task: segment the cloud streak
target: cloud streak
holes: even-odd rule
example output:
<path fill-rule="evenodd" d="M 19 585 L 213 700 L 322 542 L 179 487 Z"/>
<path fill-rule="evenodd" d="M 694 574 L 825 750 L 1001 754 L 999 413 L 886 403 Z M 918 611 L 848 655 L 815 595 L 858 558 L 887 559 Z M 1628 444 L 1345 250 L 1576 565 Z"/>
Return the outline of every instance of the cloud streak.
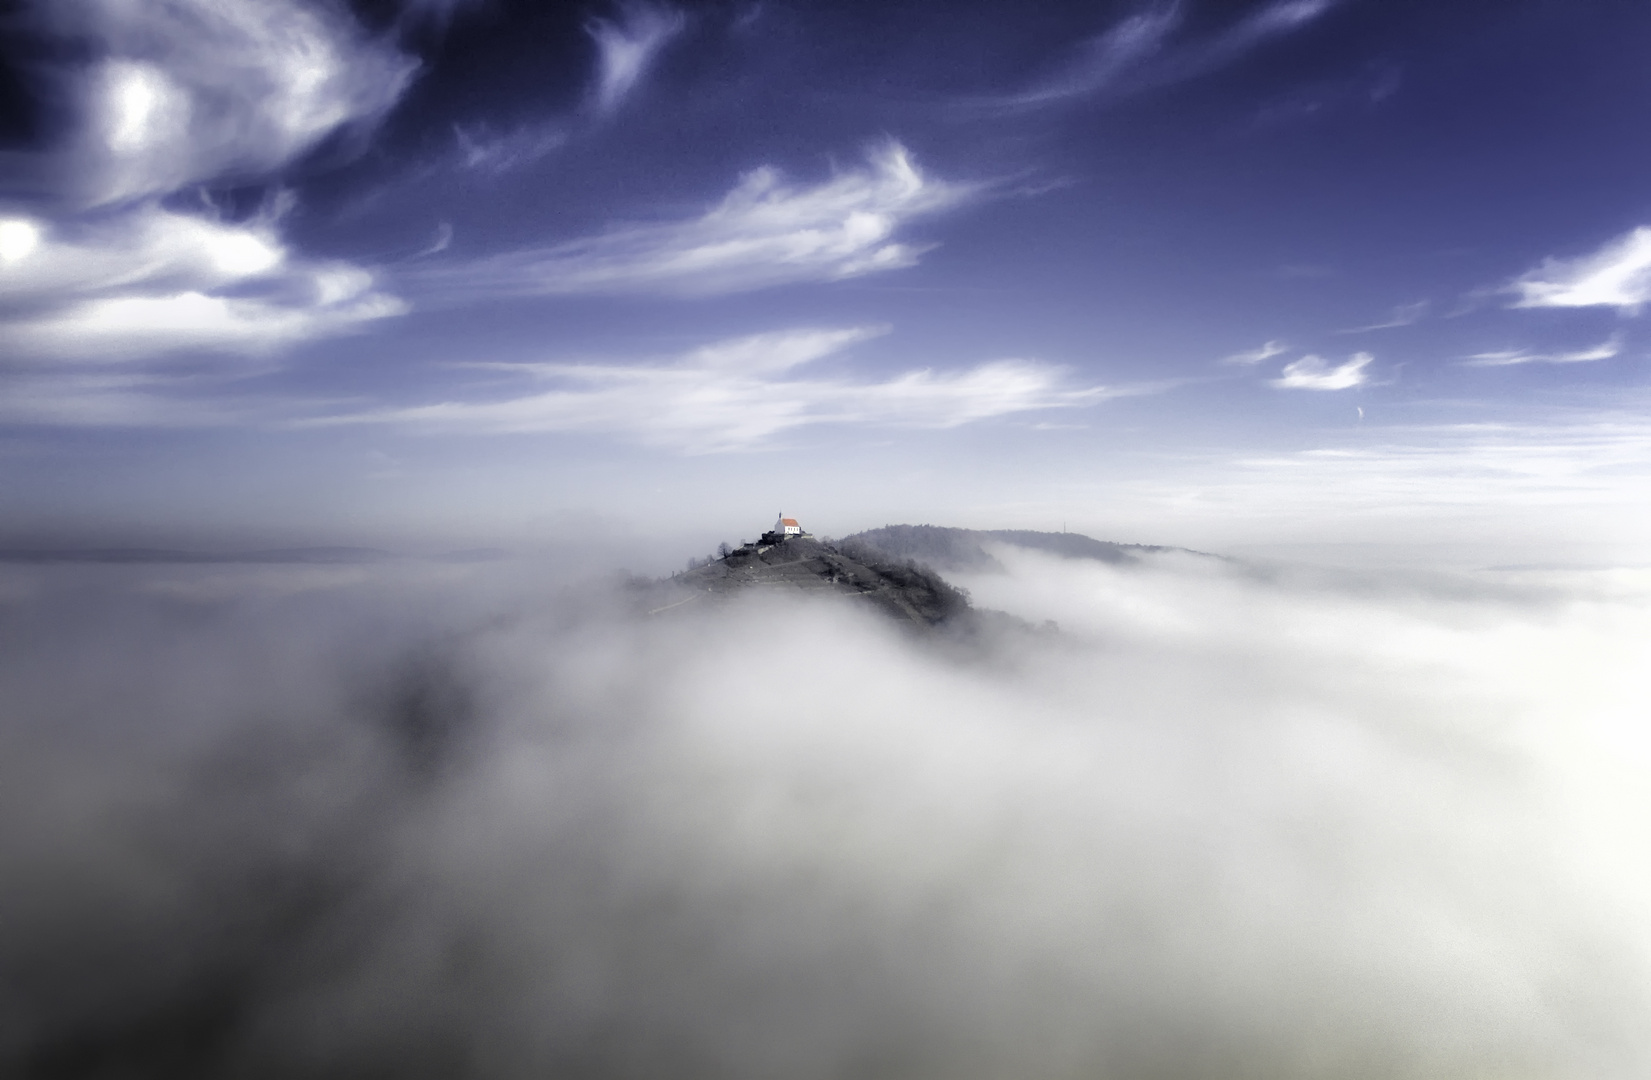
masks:
<path fill-rule="evenodd" d="M 1221 359 L 1218 363 L 1235 366 L 1252 366 L 1285 353 L 1289 349 L 1283 342 L 1276 340 L 1269 340 L 1259 347 L 1232 354 Z"/>
<path fill-rule="evenodd" d="M 871 153 L 866 165 L 810 187 L 792 186 L 777 169 L 766 167 L 749 172 L 719 204 L 699 217 L 675 223 L 623 226 L 592 237 L 550 247 L 521 250 L 466 264 L 431 269 L 408 277 L 409 283 L 439 290 L 440 294 L 523 295 L 656 293 L 693 296 L 734 293 L 796 283 L 835 281 L 912 266 L 927 247 L 898 238 L 911 221 L 960 206 L 975 196 L 978 189 L 925 175 L 901 145 L 893 142 Z"/>
<path fill-rule="evenodd" d="M 1224 66 L 1270 40 L 1296 31 L 1328 12 L 1339 0 L 1275 0 L 1216 34 L 1201 41 L 1178 43 L 1172 39 L 1184 23 L 1184 4 L 1176 0 L 1160 0 L 1123 19 L 1108 30 L 1085 42 L 1072 60 L 1022 91 L 975 103 L 977 107 L 1002 110 L 1035 108 L 1113 93 L 1126 93 L 1194 78 Z"/>
<path fill-rule="evenodd" d="M 1160 2 L 1147 10 L 1125 18 L 1110 29 L 1084 43 L 1078 56 L 1067 66 L 1023 92 L 995 101 L 996 106 L 1007 108 L 1036 107 L 1067 99 L 1095 94 L 1112 86 L 1162 50 L 1182 20 L 1180 4 Z"/>
<path fill-rule="evenodd" d="M 1346 329 L 1338 332 L 1345 334 L 1361 333 L 1389 329 L 1401 328 L 1413 325 L 1425 317 L 1430 307 L 1430 301 L 1423 300 L 1414 303 L 1396 306 L 1387 320 L 1373 324 Z"/>
<path fill-rule="evenodd" d="M 394 424 L 434 432 L 476 433 L 593 432 L 682 451 L 698 453 L 748 449 L 806 425 L 837 424 L 946 428 L 1017 413 L 1086 406 L 1128 391 L 1072 385 L 1062 368 L 1027 360 L 999 360 L 956 371 L 910 370 L 889 378 L 866 380 L 797 375 L 797 370 L 882 332 L 873 328 L 792 330 L 720 342 L 697 349 L 670 363 L 643 365 L 581 363 L 483 366 L 555 384 L 553 388 L 492 400 L 465 400 L 331 417 L 313 422 Z"/>
<path fill-rule="evenodd" d="M 1606 341 L 1594 347 L 1577 350 L 1557 352 L 1536 352 L 1525 349 L 1495 351 L 1473 354 L 1464 361 L 1465 366 L 1486 367 L 1510 366 L 1534 363 L 1563 364 L 1589 362 L 1614 358 L 1620 354 L 1623 342 L 1622 335 L 1615 335 Z"/>

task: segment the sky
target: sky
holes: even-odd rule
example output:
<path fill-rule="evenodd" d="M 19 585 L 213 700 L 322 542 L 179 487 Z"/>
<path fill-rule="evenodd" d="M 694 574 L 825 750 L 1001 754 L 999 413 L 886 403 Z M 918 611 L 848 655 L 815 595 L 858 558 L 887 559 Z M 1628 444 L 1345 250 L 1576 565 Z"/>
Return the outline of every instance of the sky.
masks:
<path fill-rule="evenodd" d="M 501 0 L 171 0 L 36 0 L 0 15 L 0 541 L 14 545 L 364 543 L 405 551 L 645 532 L 694 549 L 753 536 L 781 509 L 824 536 L 895 522 L 1080 530 L 1106 539 L 1238 551 L 1420 549 L 1476 562 L 1643 562 L 1651 537 L 1646 305 L 1651 299 L 1651 187 L 1647 183 L 1651 8 L 1602 0 L 991 3 L 536 3 Z"/>

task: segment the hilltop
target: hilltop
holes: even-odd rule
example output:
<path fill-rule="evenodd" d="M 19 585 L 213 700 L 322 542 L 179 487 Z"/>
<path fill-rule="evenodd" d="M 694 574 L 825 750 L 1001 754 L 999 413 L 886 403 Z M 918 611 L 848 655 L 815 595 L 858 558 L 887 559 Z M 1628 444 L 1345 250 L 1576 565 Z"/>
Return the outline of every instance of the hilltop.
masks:
<path fill-rule="evenodd" d="M 688 569 L 663 581 L 637 582 L 638 598 L 648 615 L 661 615 L 709 600 L 757 589 L 793 590 L 816 595 L 835 595 L 869 607 L 914 628 L 972 634 L 988 623 L 1030 628 L 1005 613 L 972 608 L 967 592 L 946 581 L 939 572 L 999 572 L 1005 568 L 989 551 L 990 546 L 1009 545 L 1070 557 L 1123 565 L 1138 562 L 1144 554 L 1172 550 L 1164 547 L 1110 543 L 1079 534 L 1012 530 L 974 530 L 926 525 L 891 525 L 825 541 L 803 532 L 794 519 L 781 518 L 760 540 L 729 550 L 725 545 L 719 558 L 691 561 Z"/>
<path fill-rule="evenodd" d="M 965 593 L 944 581 L 937 573 L 910 561 L 896 561 L 870 550 L 849 552 L 840 546 L 805 535 L 781 537 L 765 534 L 765 542 L 744 545 L 723 557 L 659 582 L 650 593 L 665 592 L 663 602 L 649 609 L 649 614 L 663 613 L 704 597 L 726 596 L 757 588 L 793 589 L 812 594 L 835 594 L 869 606 L 903 622 L 931 628 L 967 620 L 973 613 Z"/>

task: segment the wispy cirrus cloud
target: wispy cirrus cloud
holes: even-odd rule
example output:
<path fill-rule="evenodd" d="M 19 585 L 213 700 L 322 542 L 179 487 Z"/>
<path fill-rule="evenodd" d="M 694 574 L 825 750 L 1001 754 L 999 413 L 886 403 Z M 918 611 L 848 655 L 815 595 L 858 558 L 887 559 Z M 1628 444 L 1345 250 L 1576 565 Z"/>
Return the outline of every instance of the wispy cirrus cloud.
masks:
<path fill-rule="evenodd" d="M 995 100 L 992 104 L 1012 108 L 1033 107 L 1065 99 L 1095 94 L 1113 85 L 1165 48 L 1169 38 L 1182 21 L 1179 3 L 1161 3 L 1125 18 L 1105 32 L 1083 43 L 1077 55 L 1066 65 L 1021 92 Z"/>
<path fill-rule="evenodd" d="M 798 374 L 798 369 L 884 332 L 879 327 L 839 329 L 797 329 L 721 341 L 661 363 L 554 363 L 523 365 L 475 365 L 495 376 L 502 371 L 524 382 L 517 394 L 480 400 L 461 400 L 327 417 L 311 424 L 393 424 L 424 431 L 485 434 L 583 432 L 604 434 L 695 454 L 753 448 L 787 431 L 816 424 L 860 424 L 903 427 L 947 428 L 1010 414 L 1089 405 L 1129 391 L 1072 384 L 1063 368 L 1029 360 L 998 360 L 955 371 L 911 370 L 883 379 Z"/>
<path fill-rule="evenodd" d="M 454 142 L 463 168 L 485 173 L 498 174 L 536 162 L 567 144 L 572 136 L 569 128 L 557 121 L 523 125 L 502 132 L 481 124 L 456 124 L 453 129 Z"/>
<path fill-rule="evenodd" d="M 1368 382 L 1367 368 L 1375 358 L 1369 353 L 1361 352 L 1355 354 L 1344 363 L 1333 366 L 1318 355 L 1308 355 L 1286 365 L 1278 378 L 1272 380 L 1272 385 L 1279 388 L 1330 391 L 1354 388 Z"/>
<path fill-rule="evenodd" d="M 1578 350 L 1555 352 L 1539 352 L 1523 349 L 1495 351 L 1473 354 L 1463 361 L 1466 366 L 1509 366 L 1533 363 L 1563 364 L 1595 361 L 1614 358 L 1621 353 L 1624 338 L 1619 334 L 1598 345 Z"/>
<path fill-rule="evenodd" d="M 835 281 L 914 265 L 927 246 L 900 239 L 899 233 L 910 221 L 958 206 L 978 194 L 978 187 L 944 181 L 925 174 L 897 142 L 873 150 L 863 168 L 843 172 L 820 184 L 800 187 L 787 182 L 777 168 L 763 167 L 748 173 L 711 211 L 687 221 L 620 227 L 599 235 L 549 247 L 520 250 L 468 263 L 419 271 L 407 279 L 451 294 L 518 295 L 629 293 L 709 295 L 746 291 L 793 283 Z"/>
<path fill-rule="evenodd" d="M 1252 366 L 1287 352 L 1289 348 L 1280 340 L 1270 340 L 1258 347 L 1232 354 L 1222 358 L 1219 363 L 1226 365 L 1241 366 Z"/>
<path fill-rule="evenodd" d="M 1224 66 L 1267 41 L 1295 31 L 1330 11 L 1340 0 L 1274 0 L 1206 39 L 1182 43 L 1173 40 L 1185 21 L 1181 0 L 1158 0 L 1082 44 L 1072 58 L 1022 90 L 972 103 L 977 107 L 1012 110 L 1038 107 L 1113 92 L 1132 91 L 1192 78 Z"/>
<path fill-rule="evenodd" d="M 1550 258 L 1513 281 L 1503 291 L 1516 294 L 1515 308 L 1545 308 L 1613 307 L 1627 314 L 1636 314 L 1651 297 L 1651 226 L 1641 226 L 1609 242 L 1590 254 L 1571 259 Z"/>
<path fill-rule="evenodd" d="M 1341 0 L 1274 0 L 1206 41 L 1194 44 L 1169 59 L 1156 81 L 1170 81 L 1202 74 L 1231 62 L 1267 41 L 1298 31 L 1332 10 Z"/>
<path fill-rule="evenodd" d="M 1413 325 L 1424 318 L 1427 314 L 1431 305 L 1429 301 L 1423 300 L 1412 303 L 1395 306 L 1387 319 L 1372 324 L 1346 329 L 1338 332 L 1344 334 L 1361 333 L 1380 330 L 1400 328 Z"/>
<path fill-rule="evenodd" d="M 599 114 L 609 114 L 616 110 L 633 91 L 666 44 L 687 26 L 686 16 L 679 10 L 642 3 L 620 4 L 618 17 L 610 20 L 594 19 L 586 27 L 598 49 L 598 77 L 593 93 L 593 106 Z"/>
<path fill-rule="evenodd" d="M 473 118 L 453 125 L 454 164 L 465 170 L 498 175 L 533 164 L 610 120 L 641 85 L 665 48 L 688 28 L 689 18 L 681 9 L 640 2 L 616 3 L 613 18 L 590 18 L 583 29 L 595 47 L 594 74 L 581 105 L 561 115 L 551 115 L 503 126 Z"/>

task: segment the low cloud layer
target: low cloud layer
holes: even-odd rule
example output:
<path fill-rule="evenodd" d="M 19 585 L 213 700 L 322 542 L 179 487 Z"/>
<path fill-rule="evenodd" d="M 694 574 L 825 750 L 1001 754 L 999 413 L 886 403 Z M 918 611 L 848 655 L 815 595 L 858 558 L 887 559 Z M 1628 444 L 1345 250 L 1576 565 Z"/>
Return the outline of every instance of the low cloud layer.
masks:
<path fill-rule="evenodd" d="M 519 566 L 8 571 L 0 582 L 0 687 L 7 699 L 0 835 L 5 1064 L 10 1075 L 787 1076 L 910 1076 L 1633 1077 L 1650 1065 L 1651 939 L 1646 933 L 1644 653 L 1651 640 L 1643 578 L 1409 581 L 1256 574 L 1215 560 L 1167 557 L 1130 569 L 1007 552 L 1008 574 L 970 579 L 977 601 L 1063 627 L 960 648 L 914 641 L 855 609 L 779 597 L 638 623 L 585 590 L 560 590 Z"/>

